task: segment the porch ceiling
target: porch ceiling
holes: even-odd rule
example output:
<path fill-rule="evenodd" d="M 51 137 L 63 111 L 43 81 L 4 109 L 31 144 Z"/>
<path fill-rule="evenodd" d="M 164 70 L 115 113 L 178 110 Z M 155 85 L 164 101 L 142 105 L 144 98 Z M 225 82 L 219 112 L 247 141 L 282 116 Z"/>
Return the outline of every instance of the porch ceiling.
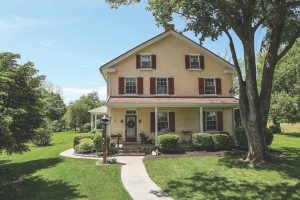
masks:
<path fill-rule="evenodd" d="M 220 107 L 238 107 L 238 102 L 240 101 L 236 98 L 232 97 L 112 97 L 107 101 L 108 106 L 115 107 L 124 107 L 128 106 L 135 107 L 151 107 L 155 106 L 160 107 L 197 107 L 201 106 Z"/>

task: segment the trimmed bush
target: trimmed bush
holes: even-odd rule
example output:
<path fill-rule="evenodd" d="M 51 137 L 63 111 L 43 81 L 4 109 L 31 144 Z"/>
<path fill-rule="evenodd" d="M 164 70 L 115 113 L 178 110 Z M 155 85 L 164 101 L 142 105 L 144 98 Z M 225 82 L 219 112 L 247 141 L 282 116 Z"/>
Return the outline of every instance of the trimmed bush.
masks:
<path fill-rule="evenodd" d="M 272 125 L 268 128 L 271 129 L 272 133 L 274 134 L 281 133 L 281 127 L 280 126 L 276 126 Z"/>
<path fill-rule="evenodd" d="M 273 138 L 273 133 L 271 129 L 267 128 L 265 134 L 266 134 L 265 137 L 267 145 L 270 146 L 272 144 Z"/>
<path fill-rule="evenodd" d="M 213 150 L 214 146 L 214 143 L 212 138 L 212 134 L 208 133 L 195 133 L 193 134 L 192 135 L 192 144 L 194 149 L 197 150 Z"/>
<path fill-rule="evenodd" d="M 214 148 L 217 150 L 229 150 L 230 148 L 230 139 L 228 135 L 226 134 L 213 134 L 212 137 L 214 144 Z"/>
<path fill-rule="evenodd" d="M 92 133 L 84 133 L 82 134 L 76 134 L 73 139 L 73 148 L 79 144 L 81 139 L 88 138 L 92 140 L 93 140 L 96 134 Z"/>
<path fill-rule="evenodd" d="M 235 129 L 234 140 L 236 147 L 240 148 L 238 149 L 247 150 L 248 148 L 248 142 L 245 130 L 243 127 L 236 127 Z"/>
<path fill-rule="evenodd" d="M 100 152 L 103 151 L 104 146 L 103 145 L 103 136 L 101 132 L 100 133 L 95 135 L 93 139 L 94 144 L 96 152 Z M 111 137 L 107 136 L 107 141 L 106 139 L 107 145 L 108 149 L 110 146 L 110 138 Z"/>
<path fill-rule="evenodd" d="M 241 149 L 246 150 L 248 149 L 248 142 L 245 130 L 243 127 L 236 127 L 235 130 L 235 135 L 234 137 L 236 146 Z M 271 130 L 272 129 L 266 128 L 265 137 L 266 142 L 268 146 L 271 145 L 271 144 L 273 140 L 273 134 Z"/>
<path fill-rule="evenodd" d="M 83 154 L 86 153 L 90 153 L 94 151 L 95 150 L 94 145 L 94 143 L 92 139 L 88 138 L 85 138 L 81 139 L 79 144 L 75 146 L 74 150 L 76 154 L 77 153 Z"/>
<path fill-rule="evenodd" d="M 169 154 L 174 153 L 183 153 L 183 151 L 179 146 L 179 136 L 174 134 L 163 134 L 158 136 L 157 139 L 159 150 L 163 153 Z"/>
<path fill-rule="evenodd" d="M 35 130 L 33 139 L 32 140 L 33 143 L 38 146 L 45 146 L 49 145 L 52 139 L 53 134 L 52 134 L 50 130 L 43 128 L 39 128 Z"/>

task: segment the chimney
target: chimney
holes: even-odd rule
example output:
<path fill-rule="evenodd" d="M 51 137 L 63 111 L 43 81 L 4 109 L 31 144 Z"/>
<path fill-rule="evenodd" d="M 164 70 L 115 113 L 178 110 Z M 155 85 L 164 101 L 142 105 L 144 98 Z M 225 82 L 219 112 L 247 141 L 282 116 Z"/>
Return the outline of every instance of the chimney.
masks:
<path fill-rule="evenodd" d="M 175 25 L 173 24 L 168 24 L 163 28 L 165 28 L 165 32 L 172 30 L 175 30 Z"/>

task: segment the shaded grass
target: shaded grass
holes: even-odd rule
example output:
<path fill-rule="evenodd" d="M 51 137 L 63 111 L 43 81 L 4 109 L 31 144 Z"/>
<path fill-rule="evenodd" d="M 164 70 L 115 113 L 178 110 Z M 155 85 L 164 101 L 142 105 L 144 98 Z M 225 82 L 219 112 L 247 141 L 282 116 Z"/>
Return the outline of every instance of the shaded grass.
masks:
<path fill-rule="evenodd" d="M 0 195 L 1 199 L 105 199 L 131 199 L 121 183 L 120 174 L 120 165 L 99 166 L 95 165 L 96 160 L 90 160 L 66 158 L 59 156 L 59 153 L 72 147 L 73 132 L 55 133 L 53 144 L 47 147 L 37 147 L 31 146 L 31 151 L 20 155 L 15 154 L 11 156 L 3 155 L 0 156 Z"/>
<path fill-rule="evenodd" d="M 243 199 L 247 200 L 254 199 L 300 199 L 300 140 L 299 133 L 295 133 L 292 138 L 289 134 L 276 134 L 271 149 L 284 152 L 284 156 L 279 156 L 275 158 L 274 162 L 263 167 L 251 168 L 240 159 L 241 155 L 210 156 L 196 157 L 176 158 L 161 160 L 150 160 L 145 162 L 147 170 L 151 178 L 168 193 L 176 199 Z"/>

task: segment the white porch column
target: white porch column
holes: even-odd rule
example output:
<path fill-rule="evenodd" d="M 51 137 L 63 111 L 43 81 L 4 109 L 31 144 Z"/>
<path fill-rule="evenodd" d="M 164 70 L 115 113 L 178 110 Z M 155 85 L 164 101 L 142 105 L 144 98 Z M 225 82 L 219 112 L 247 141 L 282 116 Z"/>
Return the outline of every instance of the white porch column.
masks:
<path fill-rule="evenodd" d="M 92 131 L 94 126 L 93 125 L 93 114 L 91 112 L 91 131 Z"/>
<path fill-rule="evenodd" d="M 203 132 L 203 108 L 204 107 L 200 106 L 199 111 L 200 126 L 200 132 Z"/>
<path fill-rule="evenodd" d="M 155 110 L 155 145 L 157 145 L 157 141 L 158 129 L 158 116 L 157 115 L 158 109 L 156 105 Z"/>
<path fill-rule="evenodd" d="M 111 120 L 110 123 L 108 126 L 108 136 L 111 136 L 111 125 L 112 121 Z M 108 116 L 111 117 L 111 108 L 108 108 Z M 110 119 L 112 120 L 112 118 Z"/>
<path fill-rule="evenodd" d="M 94 120 L 94 128 L 96 131 L 97 127 L 97 114 L 95 114 L 94 117 L 95 117 Z"/>

